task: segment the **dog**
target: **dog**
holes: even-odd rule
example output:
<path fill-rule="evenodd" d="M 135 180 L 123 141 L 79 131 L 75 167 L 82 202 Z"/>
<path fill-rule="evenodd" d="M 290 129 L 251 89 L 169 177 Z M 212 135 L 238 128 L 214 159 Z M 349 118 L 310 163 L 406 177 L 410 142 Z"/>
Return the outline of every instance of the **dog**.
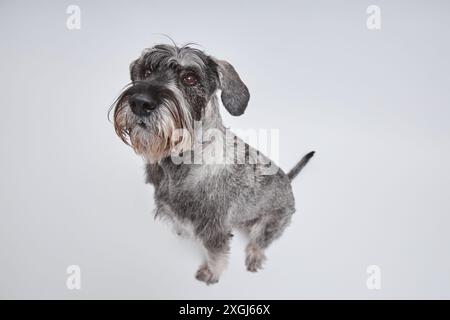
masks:
<path fill-rule="evenodd" d="M 206 251 L 206 259 L 196 272 L 196 279 L 209 284 L 217 283 L 226 266 L 233 229 L 243 230 L 249 237 L 245 262 L 248 271 L 255 272 L 262 268 L 265 257 L 264 251 L 275 239 L 279 238 L 290 222 L 296 207 L 290 183 L 315 153 L 309 152 L 287 175 L 264 155 L 247 144 L 224 126 L 219 111 L 219 97 L 226 110 L 233 116 L 242 115 L 246 109 L 250 98 L 249 90 L 230 63 L 208 55 L 191 45 L 159 44 L 143 51 L 140 57 L 130 64 L 131 81 L 125 88 L 111 107 L 116 134 L 138 154 L 143 157 L 146 164 L 146 181 L 154 186 L 156 207 L 155 216 L 164 217 L 172 222 L 179 234 L 188 233 L 198 240 Z"/>

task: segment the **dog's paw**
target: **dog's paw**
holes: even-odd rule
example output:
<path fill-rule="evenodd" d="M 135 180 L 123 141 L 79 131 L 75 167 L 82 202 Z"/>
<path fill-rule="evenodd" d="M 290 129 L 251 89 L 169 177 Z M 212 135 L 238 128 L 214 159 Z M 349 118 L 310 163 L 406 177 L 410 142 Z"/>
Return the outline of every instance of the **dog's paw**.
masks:
<path fill-rule="evenodd" d="M 246 250 L 246 258 L 245 263 L 248 271 L 252 272 L 256 272 L 261 269 L 262 269 L 264 261 L 266 260 L 266 258 L 263 251 L 259 248 L 255 246 L 249 245 Z"/>
<path fill-rule="evenodd" d="M 198 269 L 198 270 L 195 277 L 196 277 L 197 280 L 204 282 L 208 285 L 214 284 L 218 282 L 219 280 L 219 276 L 213 273 L 209 267 L 205 264 Z"/>

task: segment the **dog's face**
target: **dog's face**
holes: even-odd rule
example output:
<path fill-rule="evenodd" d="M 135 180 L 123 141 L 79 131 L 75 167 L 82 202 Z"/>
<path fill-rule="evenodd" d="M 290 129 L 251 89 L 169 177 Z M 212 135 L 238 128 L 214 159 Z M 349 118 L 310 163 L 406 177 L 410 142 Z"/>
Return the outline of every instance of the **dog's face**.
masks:
<path fill-rule="evenodd" d="M 201 121 L 209 102 L 219 89 L 222 90 L 221 98 L 226 109 L 233 115 L 240 115 L 244 112 L 249 100 L 249 93 L 247 88 L 231 65 L 224 61 L 220 61 L 207 55 L 200 50 L 188 47 L 178 47 L 167 45 L 157 45 L 152 48 L 145 50 L 139 58 L 130 64 L 131 82 L 118 98 L 114 106 L 114 122 L 116 133 L 126 143 L 131 145 L 137 153 L 142 155 L 150 161 L 157 161 L 175 152 L 191 150 L 194 137 L 194 121 Z"/>

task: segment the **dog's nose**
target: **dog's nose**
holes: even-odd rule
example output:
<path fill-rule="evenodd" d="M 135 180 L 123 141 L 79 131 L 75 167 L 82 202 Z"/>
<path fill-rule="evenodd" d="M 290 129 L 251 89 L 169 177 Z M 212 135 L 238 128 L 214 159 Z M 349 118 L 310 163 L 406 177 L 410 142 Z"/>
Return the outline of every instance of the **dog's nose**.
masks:
<path fill-rule="evenodd" d="M 129 99 L 129 104 L 133 113 L 140 116 L 144 116 L 148 115 L 156 108 L 158 104 L 156 100 L 150 96 L 149 95 L 139 94 L 133 94 Z"/>

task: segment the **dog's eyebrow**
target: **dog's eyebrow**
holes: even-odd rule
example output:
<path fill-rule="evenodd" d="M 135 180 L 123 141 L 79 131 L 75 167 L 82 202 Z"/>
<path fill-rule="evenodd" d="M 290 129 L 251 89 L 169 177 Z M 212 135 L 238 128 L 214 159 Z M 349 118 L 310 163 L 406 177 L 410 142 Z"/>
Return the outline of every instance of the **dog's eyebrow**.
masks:
<path fill-rule="evenodd" d="M 193 72 L 197 74 L 201 74 L 201 68 L 200 68 L 196 65 L 186 65 L 184 66 L 180 66 L 181 69 L 185 71 L 189 71 Z"/>
<path fill-rule="evenodd" d="M 167 63 L 168 68 L 176 70 L 178 70 L 180 67 L 179 63 L 175 60 L 169 60 L 168 65 Z"/>

